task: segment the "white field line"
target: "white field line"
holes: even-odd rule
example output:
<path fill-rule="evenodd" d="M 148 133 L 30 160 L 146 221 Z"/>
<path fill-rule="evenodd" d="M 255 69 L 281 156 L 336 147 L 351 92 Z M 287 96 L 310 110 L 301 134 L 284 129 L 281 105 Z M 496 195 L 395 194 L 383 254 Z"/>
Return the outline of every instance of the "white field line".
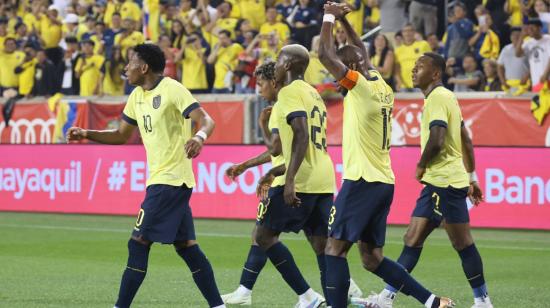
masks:
<path fill-rule="evenodd" d="M 0 224 L 0 227 L 13 228 L 37 229 L 50 230 L 64 230 L 73 231 L 119 233 L 131 233 L 131 228 L 125 229 L 103 228 L 79 227 L 61 226 L 39 225 L 13 224 Z M 522 247 L 498 245 L 492 245 L 476 244 L 477 247 L 484 249 L 514 250 L 546 251 L 550 251 L 550 247 Z M 231 238 L 250 239 L 250 234 L 230 234 L 211 232 L 197 232 L 196 236 L 213 237 Z M 450 247 L 451 243 L 430 243 L 426 246 L 433 246 Z M 385 243 L 390 244 L 401 245 L 402 241 L 394 241 L 390 240 Z M 284 238 L 285 241 L 290 240 L 304 240 L 303 238 L 297 237 L 291 237 L 289 238 Z"/>

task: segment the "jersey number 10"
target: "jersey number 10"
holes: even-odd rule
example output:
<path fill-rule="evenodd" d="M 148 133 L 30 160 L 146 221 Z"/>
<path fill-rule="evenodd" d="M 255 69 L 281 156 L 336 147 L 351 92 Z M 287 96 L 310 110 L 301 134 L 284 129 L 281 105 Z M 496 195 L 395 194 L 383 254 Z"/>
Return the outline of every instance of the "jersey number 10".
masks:
<path fill-rule="evenodd" d="M 146 133 L 151 133 L 152 131 L 152 123 L 151 116 L 149 115 L 144 115 L 143 117 L 144 125 L 144 129 Z"/>

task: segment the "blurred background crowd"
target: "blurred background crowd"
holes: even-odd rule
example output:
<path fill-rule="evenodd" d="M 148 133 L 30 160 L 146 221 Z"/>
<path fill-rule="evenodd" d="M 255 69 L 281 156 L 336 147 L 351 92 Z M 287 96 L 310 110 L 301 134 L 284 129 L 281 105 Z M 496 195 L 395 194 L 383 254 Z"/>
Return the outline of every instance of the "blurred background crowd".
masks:
<path fill-rule="evenodd" d="M 255 93 L 254 69 L 257 65 L 276 56 L 281 47 L 290 43 L 299 43 L 311 50 L 311 60 L 305 79 L 322 90 L 331 89 L 333 80 L 317 58 L 318 39 L 325 0 L 99 0 L 3 0 L 0 6 L 0 92 L 21 96 L 48 96 L 59 93 L 84 96 L 129 94 L 132 89 L 124 80 L 122 73 L 135 45 L 148 41 L 159 43 L 166 56 L 165 75 L 179 80 L 194 93 Z M 344 0 L 355 9 L 347 17 L 358 33 L 373 33 L 366 38 L 372 63 L 396 91 L 412 92 L 411 70 L 417 58 L 426 51 L 433 51 L 446 56 L 448 67 L 448 78 L 444 81 L 456 91 L 506 91 L 515 95 L 531 90 L 537 91 L 549 79 L 550 37 L 547 33 L 550 20 L 550 0 L 470 0 L 465 2 L 428 0 Z M 337 27 L 335 38 L 338 47 L 346 44 L 346 34 Z"/>

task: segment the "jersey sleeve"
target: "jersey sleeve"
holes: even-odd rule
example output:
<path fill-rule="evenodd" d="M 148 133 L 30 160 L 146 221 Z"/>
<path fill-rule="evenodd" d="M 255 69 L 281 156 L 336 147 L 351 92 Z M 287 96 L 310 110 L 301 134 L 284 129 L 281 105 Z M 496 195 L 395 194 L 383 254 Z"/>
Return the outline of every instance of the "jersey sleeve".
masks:
<path fill-rule="evenodd" d="M 129 124 L 136 126 L 138 125 L 135 112 L 135 96 L 133 91 L 129 96 L 121 116 L 123 120 Z"/>
<path fill-rule="evenodd" d="M 200 107 L 200 105 L 187 88 L 180 84 L 176 84 L 178 85 L 173 88 L 174 93 L 180 93 L 176 95 L 176 107 L 181 114 L 184 118 L 188 119 L 192 111 Z"/>
<path fill-rule="evenodd" d="M 431 102 L 426 107 L 424 112 L 429 124 L 430 129 L 435 126 L 439 126 L 447 128 L 448 122 L 448 109 L 445 100 L 449 98 L 442 96 L 438 95 L 434 95 Z"/>
<path fill-rule="evenodd" d="M 285 118 L 288 125 L 294 118 L 303 117 L 307 117 L 307 112 L 303 104 L 298 92 L 290 88 L 286 88 L 279 92 L 278 100 L 277 104 L 279 104 L 279 116 Z"/>
<path fill-rule="evenodd" d="M 273 106 L 270 118 L 269 117 L 268 127 L 272 134 L 279 134 L 279 129 L 278 120 L 277 122 L 278 117 L 277 113 L 278 109 L 276 106 Z"/>

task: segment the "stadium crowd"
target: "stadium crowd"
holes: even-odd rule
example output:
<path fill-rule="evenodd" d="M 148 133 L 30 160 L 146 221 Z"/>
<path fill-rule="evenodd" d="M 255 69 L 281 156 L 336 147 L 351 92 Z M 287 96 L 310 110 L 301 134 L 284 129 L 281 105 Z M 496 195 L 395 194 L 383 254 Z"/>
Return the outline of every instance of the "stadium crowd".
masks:
<path fill-rule="evenodd" d="M 311 61 L 305 76 L 308 82 L 322 88 L 334 80 L 317 58 L 323 0 L 106 0 L 4 0 L 0 5 L 0 91 L 5 95 L 33 96 L 52 95 L 59 92 L 71 95 L 128 95 L 132 89 L 124 80 L 124 68 L 133 51 L 131 47 L 146 41 L 157 42 L 166 55 L 165 75 L 179 80 L 194 93 L 255 93 L 254 69 L 258 64 L 275 57 L 282 46 L 295 41 L 311 50 Z M 379 25 L 381 30 L 368 38 L 371 61 L 394 90 L 404 92 L 414 91 L 411 80 L 411 70 L 417 58 L 426 51 L 434 51 L 445 56 L 448 65 L 446 83 L 457 91 L 495 91 L 508 90 L 512 95 L 539 89 L 549 76 L 550 37 L 547 33 L 550 20 L 550 0 L 474 0 L 465 2 L 449 1 L 447 14 L 441 14 L 442 5 L 436 0 L 345 0 L 356 9 L 347 17 L 357 33 L 365 33 Z M 336 46 L 346 45 L 346 33 L 336 27 Z"/>

